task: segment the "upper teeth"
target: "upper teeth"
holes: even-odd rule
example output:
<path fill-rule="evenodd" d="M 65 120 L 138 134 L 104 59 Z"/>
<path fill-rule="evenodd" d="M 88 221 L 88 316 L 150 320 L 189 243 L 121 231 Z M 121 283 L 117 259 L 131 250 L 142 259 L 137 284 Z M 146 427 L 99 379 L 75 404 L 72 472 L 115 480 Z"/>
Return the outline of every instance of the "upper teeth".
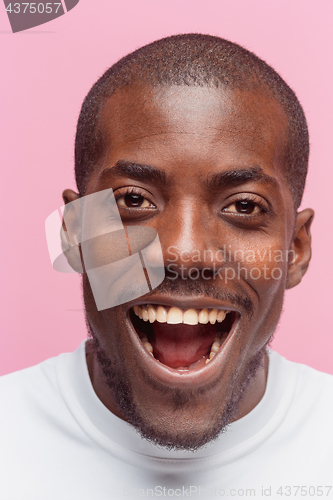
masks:
<path fill-rule="evenodd" d="M 172 307 L 168 310 L 162 306 L 157 306 L 157 308 L 149 304 L 150 305 L 137 306 L 139 305 L 133 307 L 134 312 L 138 317 L 144 321 L 148 321 L 152 323 L 156 321 L 162 323 L 175 324 L 179 324 L 181 323 L 190 325 L 203 324 L 221 322 L 225 319 L 226 315 L 229 311 L 214 309 L 201 309 L 199 314 L 196 309 L 188 309 L 184 311 L 176 307 Z"/>

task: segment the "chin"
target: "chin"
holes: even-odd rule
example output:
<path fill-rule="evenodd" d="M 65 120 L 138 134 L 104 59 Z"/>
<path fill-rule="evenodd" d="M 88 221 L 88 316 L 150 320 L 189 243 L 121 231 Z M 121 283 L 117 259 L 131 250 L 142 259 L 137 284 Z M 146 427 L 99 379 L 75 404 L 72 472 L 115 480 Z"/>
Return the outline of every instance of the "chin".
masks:
<path fill-rule="evenodd" d="M 135 427 L 143 438 L 157 445 L 172 449 L 194 451 L 218 437 L 239 414 L 239 408 L 248 387 L 262 365 L 267 342 L 262 345 L 250 356 L 246 348 L 241 354 L 242 322 L 249 314 L 244 306 L 244 300 L 227 297 L 223 302 L 200 298 L 175 298 L 164 294 L 163 298 L 158 296 L 128 304 L 86 316 L 95 343 L 96 357 L 113 400 L 119 409 L 121 417 Z"/>

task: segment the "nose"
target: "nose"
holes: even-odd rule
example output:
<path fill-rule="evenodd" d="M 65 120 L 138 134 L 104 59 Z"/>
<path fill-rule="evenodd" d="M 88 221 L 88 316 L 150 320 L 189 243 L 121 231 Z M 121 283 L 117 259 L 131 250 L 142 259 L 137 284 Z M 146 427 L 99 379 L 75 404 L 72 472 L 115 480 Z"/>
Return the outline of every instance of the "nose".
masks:
<path fill-rule="evenodd" d="M 224 260 L 223 245 L 224 243 L 221 238 L 219 220 L 202 209 L 195 203 L 183 203 L 178 209 L 176 213 L 173 217 L 169 216 L 162 228 L 158 230 L 164 257 L 166 269 L 175 272 L 181 272 L 185 277 L 196 269 L 200 272 L 204 270 L 206 274 L 212 273 L 223 266 Z"/>

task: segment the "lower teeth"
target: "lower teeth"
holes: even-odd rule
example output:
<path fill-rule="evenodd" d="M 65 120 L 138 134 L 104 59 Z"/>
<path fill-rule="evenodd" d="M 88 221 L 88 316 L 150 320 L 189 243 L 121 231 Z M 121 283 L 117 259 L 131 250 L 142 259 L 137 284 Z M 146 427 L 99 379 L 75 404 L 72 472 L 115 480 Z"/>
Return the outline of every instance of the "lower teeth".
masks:
<path fill-rule="evenodd" d="M 209 357 L 206 359 L 205 364 L 208 364 L 213 358 L 217 353 L 221 346 L 221 342 L 222 332 L 220 335 L 216 336 L 210 350 Z M 140 338 L 142 343 L 145 348 L 151 355 L 155 359 L 153 352 L 153 348 L 147 337 Z M 193 363 L 186 367 L 182 366 L 176 368 L 177 370 L 186 371 L 192 369 L 200 363 L 202 362 L 202 359 L 205 359 L 205 355 L 203 358 Z"/>

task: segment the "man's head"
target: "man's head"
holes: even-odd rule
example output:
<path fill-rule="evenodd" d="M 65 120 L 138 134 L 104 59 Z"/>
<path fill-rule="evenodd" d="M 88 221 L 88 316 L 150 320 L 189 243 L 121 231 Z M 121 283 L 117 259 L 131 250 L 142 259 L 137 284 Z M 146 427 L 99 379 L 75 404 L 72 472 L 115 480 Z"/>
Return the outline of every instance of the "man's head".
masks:
<path fill-rule="evenodd" d="M 85 193 L 86 182 L 91 172 L 102 159 L 106 147 L 111 146 L 104 139 L 100 119 L 102 109 L 106 100 L 119 89 L 130 88 L 133 84 L 144 83 L 153 87 L 170 86 L 206 87 L 227 90 L 253 91 L 275 99 L 281 106 L 288 121 L 283 163 L 286 178 L 294 198 L 295 209 L 299 208 L 301 201 L 307 172 L 309 152 L 309 142 L 307 124 L 302 108 L 294 92 L 272 68 L 254 54 L 227 40 L 208 35 L 196 34 L 185 34 L 162 39 L 145 46 L 126 56 L 111 67 L 94 85 L 84 101 L 78 123 L 75 152 L 75 169 L 77 185 L 81 196 Z"/>
<path fill-rule="evenodd" d="M 83 287 L 88 327 L 95 342 L 88 356 L 88 365 L 96 393 L 109 409 L 135 426 L 145 437 L 165 446 L 195 449 L 217 436 L 229 422 L 249 412 L 264 394 L 267 372 L 266 348 L 280 317 L 285 289 L 299 283 L 310 261 L 310 240 L 309 229 L 313 214 L 311 210 L 294 213 L 300 203 L 305 180 L 308 155 L 308 137 L 304 115 L 295 95 L 273 70 L 251 53 L 227 41 L 204 35 L 183 35 L 156 42 L 129 55 L 107 71 L 87 96 L 79 119 L 76 148 L 76 175 L 80 196 L 112 188 L 123 224 L 127 226 L 150 226 L 158 232 L 163 252 L 166 278 L 160 286 L 143 297 L 113 308 L 97 311 L 87 275 L 83 273 Z M 64 201 L 72 201 L 79 195 L 65 190 Z"/>

